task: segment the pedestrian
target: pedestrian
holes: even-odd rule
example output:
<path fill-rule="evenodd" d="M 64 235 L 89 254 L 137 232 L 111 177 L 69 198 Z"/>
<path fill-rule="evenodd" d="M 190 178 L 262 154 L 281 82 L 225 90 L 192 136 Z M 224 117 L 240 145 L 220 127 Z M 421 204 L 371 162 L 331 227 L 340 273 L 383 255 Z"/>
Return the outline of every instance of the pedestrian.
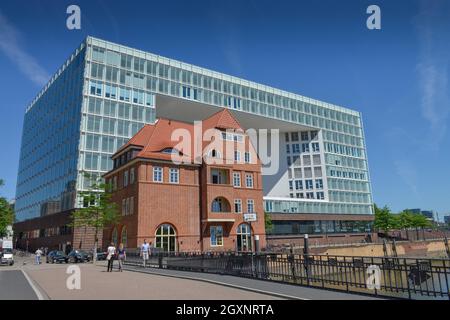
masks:
<path fill-rule="evenodd" d="M 126 259 L 126 252 L 123 243 L 120 243 L 118 251 L 118 257 L 119 267 L 119 271 L 122 272 L 123 270 L 123 263 Z"/>
<path fill-rule="evenodd" d="M 38 248 L 35 253 L 35 262 L 37 265 L 41 264 L 41 257 L 43 253 L 41 249 L 39 248 Z"/>
<path fill-rule="evenodd" d="M 113 267 L 113 263 L 114 257 L 116 253 L 116 249 L 113 242 L 112 241 L 110 245 L 107 249 L 107 256 L 106 258 L 108 262 L 107 268 L 107 272 L 112 272 Z"/>
<path fill-rule="evenodd" d="M 146 266 L 146 262 L 149 258 L 149 253 L 150 247 L 145 238 L 144 241 L 144 242 L 141 247 L 141 255 L 143 259 L 143 263 L 144 269 Z"/>

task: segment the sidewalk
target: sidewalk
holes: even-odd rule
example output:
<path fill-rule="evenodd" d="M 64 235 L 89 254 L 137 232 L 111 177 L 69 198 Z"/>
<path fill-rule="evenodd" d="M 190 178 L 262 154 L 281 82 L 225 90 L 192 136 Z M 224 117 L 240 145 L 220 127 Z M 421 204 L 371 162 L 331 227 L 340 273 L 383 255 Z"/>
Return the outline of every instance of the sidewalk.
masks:
<path fill-rule="evenodd" d="M 266 294 L 286 299 L 315 300 L 380 300 L 381 298 L 335 291 L 320 289 L 306 287 L 261 280 L 225 275 L 206 273 L 202 273 L 164 269 L 147 268 L 125 265 L 124 269 L 130 271 L 168 277 L 169 278 L 188 279 L 217 284 L 228 287 L 237 288 L 244 290 Z"/>
<path fill-rule="evenodd" d="M 115 270 L 111 273 L 106 272 L 106 267 L 89 264 L 76 264 L 80 267 L 81 275 L 81 290 L 69 290 L 65 284 L 70 274 L 66 273 L 67 267 L 72 264 L 45 264 L 39 265 L 27 265 L 22 268 L 33 280 L 44 296 L 50 299 L 75 300 L 79 299 L 96 300 L 132 300 L 136 299 L 155 300 L 181 300 L 185 299 L 194 300 L 271 300 L 280 298 L 273 296 L 206 282 L 157 275 L 126 271 L 122 272 Z"/>

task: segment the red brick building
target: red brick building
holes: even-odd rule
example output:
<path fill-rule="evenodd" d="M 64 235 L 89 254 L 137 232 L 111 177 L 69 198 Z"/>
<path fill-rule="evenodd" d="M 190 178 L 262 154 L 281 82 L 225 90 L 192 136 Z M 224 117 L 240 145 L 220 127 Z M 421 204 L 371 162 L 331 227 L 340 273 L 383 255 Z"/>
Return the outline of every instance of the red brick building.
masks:
<path fill-rule="evenodd" d="M 104 230 L 103 239 L 105 244 L 111 241 L 118 243 L 122 242 L 129 248 L 139 247 L 145 239 L 153 245 L 166 251 L 206 251 L 249 250 L 255 247 L 255 239 L 259 238 L 259 248 L 265 248 L 265 237 L 261 164 L 253 145 L 238 122 L 228 110 L 223 110 L 196 124 L 160 119 L 153 125 L 146 125 L 113 155 L 114 168 L 104 176 L 113 189 L 113 199 L 119 206 L 122 216 L 121 224 Z M 244 222 L 244 216 L 247 212 L 256 215 L 256 220 L 250 223 Z"/>

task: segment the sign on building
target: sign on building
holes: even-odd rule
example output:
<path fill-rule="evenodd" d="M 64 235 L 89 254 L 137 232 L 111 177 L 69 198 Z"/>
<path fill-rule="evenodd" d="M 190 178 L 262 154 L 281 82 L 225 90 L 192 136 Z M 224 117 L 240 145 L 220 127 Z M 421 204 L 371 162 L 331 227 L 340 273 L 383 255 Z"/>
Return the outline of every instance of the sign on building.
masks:
<path fill-rule="evenodd" d="M 244 216 L 244 221 L 249 222 L 253 222 L 257 220 L 257 218 L 256 213 L 245 213 Z"/>

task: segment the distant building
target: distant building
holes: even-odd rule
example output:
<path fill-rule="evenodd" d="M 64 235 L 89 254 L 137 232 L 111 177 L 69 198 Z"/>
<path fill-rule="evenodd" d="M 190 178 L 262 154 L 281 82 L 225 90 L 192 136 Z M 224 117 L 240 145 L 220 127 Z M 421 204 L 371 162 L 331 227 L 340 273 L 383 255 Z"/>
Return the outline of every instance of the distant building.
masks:
<path fill-rule="evenodd" d="M 446 215 L 448 216 L 444 216 L 444 221 L 446 224 L 450 224 L 450 215 Z"/>
<path fill-rule="evenodd" d="M 406 211 L 408 211 L 414 214 L 420 214 L 428 218 L 429 219 L 434 221 L 434 211 L 430 210 L 421 210 L 420 208 L 416 208 L 414 209 L 406 209 Z"/>

